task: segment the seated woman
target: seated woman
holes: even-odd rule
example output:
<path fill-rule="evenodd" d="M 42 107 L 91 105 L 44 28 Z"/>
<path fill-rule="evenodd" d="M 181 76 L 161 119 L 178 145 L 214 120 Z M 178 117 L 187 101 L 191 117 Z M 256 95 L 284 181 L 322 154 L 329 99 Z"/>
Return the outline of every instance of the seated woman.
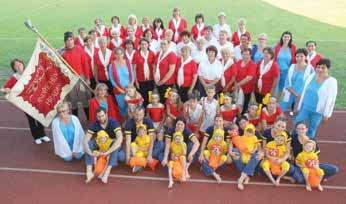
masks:
<path fill-rule="evenodd" d="M 187 146 L 185 142 L 184 141 L 184 137 L 182 132 L 175 132 L 173 136 L 173 139 L 170 146 L 170 160 L 168 164 L 168 168 L 169 182 L 168 188 L 172 188 L 174 183 L 173 178 L 181 182 L 186 181 L 186 164 Z"/>
<path fill-rule="evenodd" d="M 238 180 L 238 184 L 237 186 L 239 190 L 244 190 L 244 184 L 248 183 L 250 179 L 250 176 L 253 176 L 256 167 L 260 161 L 262 157 L 257 151 L 259 147 L 259 141 L 255 133 L 256 130 L 253 124 L 247 124 L 244 129 L 244 135 L 240 136 L 241 140 L 238 144 L 235 144 L 230 143 L 229 154 L 232 158 L 237 169 L 241 174 Z M 235 147 L 234 149 L 233 144 Z"/>
<path fill-rule="evenodd" d="M 79 120 L 76 116 L 69 114 L 69 105 L 65 102 L 61 102 L 63 103 L 58 104 L 57 109 L 59 116 L 54 119 L 52 123 L 52 132 L 54 144 L 54 148 L 55 154 L 62 158 L 66 161 L 72 161 L 73 158 L 79 160 L 83 158 L 84 152 L 83 144 L 84 132 Z"/>
<path fill-rule="evenodd" d="M 144 101 L 144 100 L 141 94 L 137 91 L 135 86 L 133 84 L 129 84 L 126 88 L 126 94 L 124 99 L 126 104 L 128 108 L 127 118 L 132 118 L 134 117 L 134 113 L 137 107 L 142 106 Z"/>
<path fill-rule="evenodd" d="M 282 117 L 284 117 L 284 115 L 280 107 L 277 102 L 277 99 L 273 97 L 270 97 L 269 102 L 266 107 L 263 108 L 261 112 L 260 118 L 261 124 L 261 128 L 264 132 L 264 130 L 272 127 L 277 119 L 277 118 Z"/>
<path fill-rule="evenodd" d="M 122 119 L 119 113 L 119 111 L 114 99 L 114 97 L 108 94 L 107 89 L 108 91 L 108 87 L 107 85 L 103 83 L 98 83 L 95 89 L 96 96 L 89 101 L 89 122 L 93 123 L 94 122 L 96 121 L 96 110 L 100 107 L 104 108 L 108 112 L 108 116 L 113 119 L 120 122 L 122 121 Z"/>
<path fill-rule="evenodd" d="M 299 166 L 301 171 L 303 174 L 306 185 L 306 190 L 308 191 L 312 191 L 311 187 L 317 187 L 319 191 L 323 191 L 323 187 L 320 184 L 322 180 L 324 175 L 324 171 L 319 167 L 319 159 L 317 153 L 316 151 L 315 153 L 316 146 L 316 142 L 312 140 L 307 140 L 303 145 L 303 151 L 297 155 L 296 159 L 295 159 L 297 166 Z"/>
<path fill-rule="evenodd" d="M 280 180 L 288 171 L 290 167 L 290 164 L 286 161 L 288 158 L 290 154 L 290 150 L 287 145 L 287 141 L 288 137 L 287 132 L 283 131 L 273 139 L 275 140 L 266 144 L 265 149 L 265 157 L 262 163 L 261 162 L 261 167 L 272 183 L 276 186 L 280 185 Z M 276 181 L 273 176 L 277 176 Z"/>
<path fill-rule="evenodd" d="M 132 172 L 134 173 L 138 172 L 144 168 L 145 168 L 148 163 L 147 158 L 151 141 L 151 137 L 147 134 L 147 130 L 145 125 L 141 124 L 137 126 L 137 135 L 135 141 L 131 143 L 131 151 L 132 157 L 130 160 L 130 167 L 133 167 Z M 155 170 L 155 167 L 158 162 L 157 160 L 153 159 L 149 164 L 149 166 L 153 169 L 151 170 Z"/>
<path fill-rule="evenodd" d="M 166 125 L 168 128 L 172 128 L 173 126 L 174 121 L 180 116 L 182 115 L 183 111 L 183 104 L 181 101 L 180 95 L 179 95 L 177 90 L 174 88 L 167 90 L 167 97 L 168 97 L 166 101 Z"/>
<path fill-rule="evenodd" d="M 216 170 L 221 166 L 227 161 L 227 157 L 226 155 L 228 148 L 228 146 L 224 139 L 224 135 L 225 133 L 223 129 L 215 129 L 212 137 L 209 141 L 207 146 L 207 150 L 204 150 L 203 154 L 205 159 L 202 163 L 202 168 L 206 176 L 212 175 L 217 181 L 219 184 L 222 181 L 220 175 L 216 173 Z"/>
<path fill-rule="evenodd" d="M 203 134 L 200 134 L 200 128 L 204 118 L 204 112 L 201 104 L 198 103 L 198 94 L 194 93 L 193 93 L 189 95 L 189 99 L 184 105 L 184 120 L 185 118 L 187 128 L 193 133 L 195 134 L 199 141 L 201 141 Z"/>

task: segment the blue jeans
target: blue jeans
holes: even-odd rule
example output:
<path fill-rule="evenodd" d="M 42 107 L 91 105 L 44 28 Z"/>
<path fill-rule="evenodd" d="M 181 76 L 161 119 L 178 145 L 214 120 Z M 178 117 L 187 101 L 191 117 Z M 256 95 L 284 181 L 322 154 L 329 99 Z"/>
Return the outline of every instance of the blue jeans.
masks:
<path fill-rule="evenodd" d="M 125 160 L 125 152 L 120 148 L 116 150 L 111 153 L 108 162 L 108 166 L 115 167 L 113 166 L 118 166 L 118 161 L 124 162 Z M 94 157 L 88 154 L 86 154 L 86 159 L 85 164 L 88 165 L 94 165 Z M 95 150 L 97 146 L 96 143 L 95 139 L 91 139 L 88 144 L 91 151 Z"/>
<path fill-rule="evenodd" d="M 83 158 L 84 154 L 83 152 L 79 152 L 81 153 L 77 153 L 75 157 L 71 156 L 73 155 L 66 157 L 63 158 L 65 162 L 69 162 L 73 160 L 74 157 L 76 160 L 81 160 Z"/>
<path fill-rule="evenodd" d="M 241 156 L 238 158 L 240 159 L 233 159 L 235 166 L 239 172 L 244 173 L 249 176 L 253 176 L 256 168 L 258 164 L 261 161 L 256 159 L 257 153 L 253 153 L 248 163 L 246 164 L 242 162 Z M 233 152 L 235 152 L 239 154 L 240 156 L 240 153 L 238 149 L 234 148 L 233 147 Z"/>
<path fill-rule="evenodd" d="M 201 165 L 202 169 L 202 170 L 207 177 L 211 175 L 215 172 L 213 168 L 209 166 L 209 165 L 208 161 L 204 160 Z M 227 165 L 224 164 L 219 167 L 218 168 L 218 169 L 223 168 Z"/>
<path fill-rule="evenodd" d="M 324 175 L 323 179 L 325 179 L 329 178 L 334 175 L 338 173 L 339 172 L 339 168 L 335 165 L 326 163 L 320 163 L 319 166 L 324 172 Z M 295 168 L 295 169 L 292 175 L 291 175 L 296 181 L 298 183 L 304 184 L 305 182 L 305 180 L 303 174 L 301 170 L 301 168 L 294 164 Z"/>
<path fill-rule="evenodd" d="M 322 114 L 304 109 L 304 107 L 302 107 L 298 113 L 294 120 L 294 128 L 296 124 L 300 122 L 304 122 L 306 121 L 308 125 L 308 129 L 307 136 L 311 139 L 315 138 L 316 132 L 317 129 L 321 122 L 323 117 Z"/>
<path fill-rule="evenodd" d="M 152 152 L 152 157 L 155 159 L 160 160 L 158 161 L 162 162 L 164 155 L 164 148 L 165 146 L 163 141 L 162 140 L 158 140 L 154 142 L 154 144 Z"/>

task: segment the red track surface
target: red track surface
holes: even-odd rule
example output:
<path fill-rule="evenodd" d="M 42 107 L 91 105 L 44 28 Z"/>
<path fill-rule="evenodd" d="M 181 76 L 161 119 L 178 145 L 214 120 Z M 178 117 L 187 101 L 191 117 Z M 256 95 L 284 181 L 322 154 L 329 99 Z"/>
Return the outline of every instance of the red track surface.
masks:
<path fill-rule="evenodd" d="M 131 175 L 129 168 L 122 166 L 112 170 L 112 176 L 106 186 L 96 179 L 89 185 L 84 184 L 84 163 L 80 161 L 66 163 L 53 154 L 53 144 L 34 145 L 29 131 L 25 129 L 10 129 L 5 127 L 27 128 L 27 122 L 23 113 L 8 103 L 0 101 L 0 110 L 1 114 L 0 121 L 0 203 L 6 204 L 15 203 L 109 203 L 229 203 L 248 203 L 252 202 L 261 203 L 326 203 L 346 203 L 346 197 L 346 161 L 344 157 L 346 153 L 346 131 L 345 127 L 346 112 L 334 114 L 333 118 L 321 127 L 317 139 L 325 141 L 343 141 L 343 144 L 329 143 L 320 143 L 321 152 L 320 156 L 322 162 L 326 161 L 338 165 L 340 169 L 339 174 L 324 183 L 325 191 L 321 193 L 316 190 L 309 192 L 305 191 L 304 187 L 298 185 L 275 187 L 268 185 L 268 179 L 263 176 L 256 176 L 250 181 L 256 184 L 248 185 L 243 192 L 237 191 L 234 183 L 239 175 L 231 165 L 219 171 L 225 183 L 218 185 L 210 178 L 206 178 L 196 165 L 190 170 L 193 181 L 181 184 L 175 184 L 173 190 L 167 190 L 168 181 L 159 178 L 167 179 L 166 169 L 160 168 L 155 174 L 147 170 L 138 175 Z M 288 184 L 284 180 L 282 184 Z"/>

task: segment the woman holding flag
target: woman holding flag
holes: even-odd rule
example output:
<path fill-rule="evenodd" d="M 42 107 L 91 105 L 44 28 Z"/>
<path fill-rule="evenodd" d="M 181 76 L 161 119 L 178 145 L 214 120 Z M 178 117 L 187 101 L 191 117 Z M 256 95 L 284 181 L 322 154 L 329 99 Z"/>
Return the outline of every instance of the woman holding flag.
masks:
<path fill-rule="evenodd" d="M 0 89 L 0 92 L 7 94 L 8 94 L 12 91 L 11 90 L 15 85 L 22 75 L 24 71 L 24 64 L 22 60 L 17 58 L 16 58 L 12 60 L 10 64 L 12 69 L 14 73 L 7 81 L 4 86 Z M 29 114 L 25 113 L 26 116 L 28 120 L 30 129 L 32 136 L 34 139 L 36 144 L 42 144 L 42 142 L 50 142 L 50 138 L 46 136 L 46 134 L 44 130 L 44 126 L 39 122 L 29 115 Z"/>

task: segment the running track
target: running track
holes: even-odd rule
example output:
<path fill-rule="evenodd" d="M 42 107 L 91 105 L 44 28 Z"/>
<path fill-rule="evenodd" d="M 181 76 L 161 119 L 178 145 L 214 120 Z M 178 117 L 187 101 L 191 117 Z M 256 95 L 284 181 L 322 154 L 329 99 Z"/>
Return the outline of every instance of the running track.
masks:
<path fill-rule="evenodd" d="M 205 177 L 197 165 L 193 165 L 190 171 L 192 178 L 188 183 L 176 184 L 172 190 L 167 189 L 167 175 L 165 169 L 160 167 L 156 174 L 147 170 L 137 175 L 131 174 L 129 168 L 121 166 L 112 170 L 111 176 L 107 185 L 102 184 L 98 179 L 94 179 L 92 183 L 87 186 L 84 182 L 84 164 L 80 161 L 75 161 L 67 164 L 54 155 L 52 143 L 38 146 L 33 144 L 24 114 L 12 105 L 0 99 L 0 136 L 1 140 L 0 147 L 0 203 L 8 204 L 17 203 L 81 203 L 85 204 L 90 203 L 192 203 L 249 203 L 254 201 L 258 203 L 321 203 L 345 203 L 346 197 L 346 162 L 344 155 L 346 155 L 346 130 L 345 125 L 346 111 L 337 111 L 331 120 L 321 126 L 317 137 L 320 142 L 321 153 L 320 157 L 322 162 L 327 161 L 338 165 L 340 169 L 339 174 L 324 183 L 325 191 L 321 193 L 316 190 L 308 193 L 303 186 L 283 181 L 280 187 L 273 187 L 265 176 L 255 176 L 243 192 L 237 191 L 235 183 L 239 173 L 235 171 L 232 165 L 220 170 L 224 183 L 218 185 L 210 178 Z M 52 132 L 47 131 L 49 137 Z"/>

